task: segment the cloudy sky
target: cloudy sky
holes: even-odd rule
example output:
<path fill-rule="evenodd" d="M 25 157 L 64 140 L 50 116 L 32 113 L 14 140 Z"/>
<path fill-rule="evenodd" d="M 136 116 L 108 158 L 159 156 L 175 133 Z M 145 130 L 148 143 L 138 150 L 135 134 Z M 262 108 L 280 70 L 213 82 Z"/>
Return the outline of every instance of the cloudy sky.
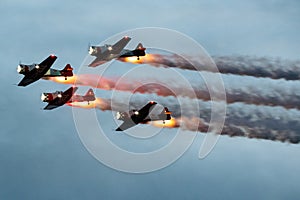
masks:
<path fill-rule="evenodd" d="M 173 29 L 188 35 L 201 44 L 210 55 L 247 55 L 277 57 L 285 59 L 299 59 L 300 45 L 299 31 L 300 5 L 298 1 L 269 0 L 257 1 L 242 1 L 232 0 L 225 2 L 216 0 L 210 1 L 190 1 L 186 2 L 174 1 L 170 3 L 155 0 L 146 2 L 138 1 L 123 2 L 111 1 L 38 1 L 4 0 L 0 2 L 1 42 L 1 61 L 0 86 L 2 94 L 1 102 L 0 163 L 0 199 L 159 199 L 298 199 L 300 194 L 298 187 L 299 179 L 299 145 L 255 139 L 222 136 L 213 152 L 203 160 L 198 160 L 198 149 L 204 137 L 199 135 L 190 148 L 180 159 L 170 166 L 155 172 L 144 174 L 131 174 L 117 171 L 105 166 L 92 157 L 82 144 L 77 134 L 73 119 L 71 108 L 66 106 L 50 112 L 45 112 L 40 109 L 45 105 L 40 101 L 40 94 L 47 91 L 64 90 L 68 86 L 41 81 L 22 89 L 14 85 L 23 77 L 16 72 L 16 67 L 20 61 L 27 64 L 40 61 L 53 52 L 59 57 L 54 66 L 61 69 L 68 62 L 77 70 L 86 56 L 88 43 L 98 43 L 119 32 L 134 28 L 149 27 L 160 27 Z M 121 136 L 121 142 L 126 144 L 126 137 Z"/>

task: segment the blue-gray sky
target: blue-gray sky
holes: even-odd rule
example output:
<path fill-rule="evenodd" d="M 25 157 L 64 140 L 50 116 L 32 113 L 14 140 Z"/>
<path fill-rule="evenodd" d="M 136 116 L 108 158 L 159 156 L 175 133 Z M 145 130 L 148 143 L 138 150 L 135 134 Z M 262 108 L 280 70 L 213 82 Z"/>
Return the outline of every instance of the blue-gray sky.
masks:
<path fill-rule="evenodd" d="M 138 1 L 121 2 L 103 1 L 18 1 L 0 1 L 1 43 L 1 61 L 0 86 L 2 94 L 1 102 L 0 163 L 0 199 L 153 199 L 298 199 L 300 194 L 298 187 L 299 179 L 299 145 L 253 139 L 221 137 L 216 147 L 209 157 L 203 160 L 197 160 L 198 152 L 203 136 L 199 136 L 185 155 L 172 165 L 162 170 L 153 173 L 136 175 L 119 172 L 106 167 L 97 161 L 87 152 L 77 136 L 70 107 L 63 107 L 51 112 L 45 112 L 39 109 L 45 105 L 40 102 L 40 94 L 45 91 L 63 90 L 67 86 L 41 81 L 25 88 L 19 88 L 13 84 L 18 82 L 22 77 L 16 73 L 16 67 L 20 60 L 24 63 L 38 62 L 51 53 L 55 53 L 59 57 L 55 65 L 58 69 L 69 62 L 77 69 L 87 54 L 88 42 L 97 43 L 118 32 L 133 28 L 155 26 L 174 29 L 190 36 L 200 43 L 212 55 L 230 55 L 234 54 L 278 57 L 298 60 L 300 27 L 299 28 L 300 6 L 298 1 L 269 0 L 259 1 L 190 1 L 186 2 Z"/>

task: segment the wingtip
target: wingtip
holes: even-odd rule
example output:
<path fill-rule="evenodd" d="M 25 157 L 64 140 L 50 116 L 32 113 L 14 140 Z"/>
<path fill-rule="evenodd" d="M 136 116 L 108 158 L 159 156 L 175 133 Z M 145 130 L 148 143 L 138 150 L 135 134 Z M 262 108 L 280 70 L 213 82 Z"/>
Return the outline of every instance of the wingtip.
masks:
<path fill-rule="evenodd" d="M 132 39 L 130 37 L 126 35 L 126 36 L 123 37 L 128 40 L 128 39 Z"/>
<path fill-rule="evenodd" d="M 99 65 L 88 64 L 90 65 L 86 65 L 87 67 L 94 68 L 98 66 Z"/>
<path fill-rule="evenodd" d="M 50 56 L 49 57 L 53 59 L 57 59 L 57 56 L 54 54 L 50 54 Z"/>
<path fill-rule="evenodd" d="M 19 83 L 20 84 L 15 84 L 18 86 L 22 86 L 23 87 L 27 86 L 27 85 Z"/>

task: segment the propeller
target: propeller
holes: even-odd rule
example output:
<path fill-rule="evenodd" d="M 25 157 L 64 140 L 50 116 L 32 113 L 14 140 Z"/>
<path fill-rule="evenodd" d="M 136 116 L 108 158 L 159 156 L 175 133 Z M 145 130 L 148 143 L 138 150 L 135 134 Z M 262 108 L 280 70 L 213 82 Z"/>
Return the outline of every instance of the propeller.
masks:
<path fill-rule="evenodd" d="M 91 43 L 89 41 L 88 46 L 88 48 L 87 50 L 88 52 L 91 46 Z"/>

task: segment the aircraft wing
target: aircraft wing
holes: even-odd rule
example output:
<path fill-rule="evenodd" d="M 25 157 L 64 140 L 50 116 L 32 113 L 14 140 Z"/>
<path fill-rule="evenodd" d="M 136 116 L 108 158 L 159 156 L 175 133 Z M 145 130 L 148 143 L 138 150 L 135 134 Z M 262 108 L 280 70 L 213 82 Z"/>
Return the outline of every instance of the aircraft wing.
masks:
<path fill-rule="evenodd" d="M 141 121 L 145 119 L 149 116 L 149 114 L 157 103 L 153 101 L 150 102 L 143 107 L 138 111 L 139 114 L 134 117 L 139 118 L 140 121 L 141 119 Z"/>
<path fill-rule="evenodd" d="M 107 50 L 95 56 L 97 57 L 87 66 L 91 67 L 95 67 L 105 63 L 109 61 L 111 59 L 108 59 L 109 55 L 112 54 L 120 54 L 120 53 L 128 43 L 131 39 L 130 37 L 125 36 L 111 47 L 113 49 L 109 50 L 111 51 Z"/>
<path fill-rule="evenodd" d="M 133 120 L 129 118 L 129 119 L 123 122 L 115 131 L 123 131 L 136 125 L 138 125 L 132 121 Z"/>
<path fill-rule="evenodd" d="M 138 109 L 138 114 L 135 114 L 131 115 L 131 117 L 124 121 L 116 130 L 117 131 L 123 131 L 136 125 L 139 123 L 143 123 L 145 119 L 149 116 L 149 114 L 157 103 L 152 101 L 151 101 L 142 108 L 139 111 Z"/>
<path fill-rule="evenodd" d="M 50 103 L 43 109 L 46 110 L 51 110 L 60 106 L 62 105 L 58 105 L 50 104 Z"/>
<path fill-rule="evenodd" d="M 19 86 L 26 86 L 38 80 L 43 77 L 43 76 L 50 68 L 53 64 L 57 58 L 55 55 L 50 55 L 50 56 L 40 63 L 38 68 L 35 68 L 28 72 L 20 82 L 18 85 Z"/>
<path fill-rule="evenodd" d="M 62 93 L 62 94 L 61 98 L 58 97 L 49 102 L 47 106 L 43 109 L 46 110 L 50 110 L 61 106 L 68 102 L 69 102 L 69 101 L 78 88 L 79 87 L 70 87 L 69 89 Z"/>
<path fill-rule="evenodd" d="M 131 39 L 130 37 L 126 36 L 124 37 L 112 46 L 112 50 L 111 53 L 115 54 L 119 54 L 125 47 L 129 42 Z"/>
<path fill-rule="evenodd" d="M 95 67 L 105 63 L 109 61 L 104 59 L 106 57 L 102 55 L 98 55 L 100 56 L 96 56 L 98 57 L 94 59 L 88 66 L 91 67 Z"/>
<path fill-rule="evenodd" d="M 57 56 L 53 55 L 51 55 L 39 64 L 40 68 L 40 69 L 47 68 L 49 69 L 53 64 L 57 58 Z"/>
<path fill-rule="evenodd" d="M 25 75 L 23 79 L 19 82 L 18 86 L 26 86 L 36 81 L 37 80 L 39 79 L 35 79 L 31 76 L 29 76 Z"/>

